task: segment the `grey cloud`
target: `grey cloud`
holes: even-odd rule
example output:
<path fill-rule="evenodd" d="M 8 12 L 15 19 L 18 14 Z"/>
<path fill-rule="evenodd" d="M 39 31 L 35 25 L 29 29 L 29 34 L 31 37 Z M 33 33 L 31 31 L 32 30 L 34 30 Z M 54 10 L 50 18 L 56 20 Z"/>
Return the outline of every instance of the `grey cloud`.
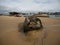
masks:
<path fill-rule="evenodd" d="M 36 11 L 40 11 L 40 10 L 44 11 L 48 10 L 49 11 L 60 11 L 60 5 L 59 7 L 60 1 L 60 0 L 33 0 L 33 3 L 32 1 L 30 2 L 26 2 L 28 0 L 25 0 L 25 2 L 24 1 L 21 3 L 19 3 L 23 0 L 0 0 L 0 13 L 3 12 L 15 11 L 19 11 L 24 10 L 25 12 L 25 10 L 29 11 L 27 10 Z M 56 4 L 56 2 L 57 2 L 57 3 Z"/>
<path fill-rule="evenodd" d="M 11 10 L 8 9 L 8 7 L 2 6 L 0 4 L 0 13 L 3 13 L 11 11 Z"/>
<path fill-rule="evenodd" d="M 34 2 L 39 4 L 40 3 L 45 3 L 43 4 L 48 3 L 60 3 L 60 0 L 33 0 Z"/>

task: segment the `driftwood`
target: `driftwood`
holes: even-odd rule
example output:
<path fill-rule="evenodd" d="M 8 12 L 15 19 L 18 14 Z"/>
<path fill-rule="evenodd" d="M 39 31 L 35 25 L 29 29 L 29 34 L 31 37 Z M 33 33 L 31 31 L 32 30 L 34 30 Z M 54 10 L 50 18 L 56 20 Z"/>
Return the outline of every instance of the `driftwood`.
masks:
<path fill-rule="evenodd" d="M 26 17 L 23 25 L 23 31 L 26 32 L 33 30 L 37 30 L 42 28 L 43 27 L 42 24 L 41 20 L 39 18 L 32 16 L 28 17 Z"/>

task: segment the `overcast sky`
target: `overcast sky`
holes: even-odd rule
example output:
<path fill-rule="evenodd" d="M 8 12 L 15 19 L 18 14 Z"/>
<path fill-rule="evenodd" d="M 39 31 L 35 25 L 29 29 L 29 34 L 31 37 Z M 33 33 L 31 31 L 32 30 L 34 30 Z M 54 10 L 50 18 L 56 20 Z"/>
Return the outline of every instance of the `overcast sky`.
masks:
<path fill-rule="evenodd" d="M 60 0 L 0 0 L 0 12 L 8 11 L 12 11 L 10 10 L 15 11 L 60 11 Z"/>

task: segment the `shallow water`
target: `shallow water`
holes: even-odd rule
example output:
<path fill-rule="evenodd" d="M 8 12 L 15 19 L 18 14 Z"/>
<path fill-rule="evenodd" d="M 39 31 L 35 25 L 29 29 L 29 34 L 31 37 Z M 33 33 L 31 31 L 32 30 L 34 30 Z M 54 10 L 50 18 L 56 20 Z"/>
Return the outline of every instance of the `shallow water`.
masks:
<path fill-rule="evenodd" d="M 50 18 L 60 18 L 60 15 L 49 15 Z"/>

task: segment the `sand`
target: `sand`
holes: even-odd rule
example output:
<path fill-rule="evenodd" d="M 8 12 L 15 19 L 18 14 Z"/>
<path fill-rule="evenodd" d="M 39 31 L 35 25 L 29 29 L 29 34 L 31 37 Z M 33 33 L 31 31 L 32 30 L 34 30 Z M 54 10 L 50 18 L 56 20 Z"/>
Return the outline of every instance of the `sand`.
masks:
<path fill-rule="evenodd" d="M 20 17 L 6 16 L 0 16 L 0 45 L 60 45 L 60 19 L 56 18 L 43 18 L 45 17 L 42 18 L 38 17 L 41 19 L 43 26 L 43 28 L 37 31 L 36 30 L 28 32 L 28 34 L 27 35 L 23 34 L 25 33 L 19 32 L 19 29 L 21 28 L 24 21 L 25 17 Z M 21 27 L 19 27 L 19 26 L 20 26 Z"/>

